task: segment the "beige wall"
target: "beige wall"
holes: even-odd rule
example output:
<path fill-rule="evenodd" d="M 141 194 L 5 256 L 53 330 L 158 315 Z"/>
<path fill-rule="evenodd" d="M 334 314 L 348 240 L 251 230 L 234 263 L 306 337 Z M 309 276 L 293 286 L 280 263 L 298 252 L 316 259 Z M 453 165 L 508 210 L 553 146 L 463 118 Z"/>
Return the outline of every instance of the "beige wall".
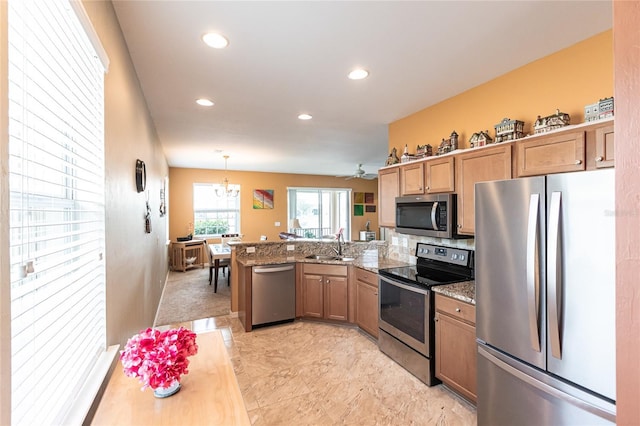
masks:
<path fill-rule="evenodd" d="M 494 125 L 506 117 L 525 121 L 525 133 L 532 132 L 532 124 L 538 115 L 545 116 L 555 113 L 556 108 L 571 115 L 571 124 L 584 122 L 584 106 L 603 98 L 613 96 L 613 64 L 612 31 L 609 30 L 519 68 L 481 85 L 390 124 L 389 129 L 389 151 L 394 147 L 401 153 L 407 143 L 410 153 L 414 153 L 418 144 L 431 144 L 435 150 L 443 138 L 448 138 L 454 129 L 459 135 L 460 148 L 469 148 L 468 141 L 472 134 L 479 131 L 488 130 L 492 138 L 495 134 Z"/>
<path fill-rule="evenodd" d="M 167 251 L 167 217 L 159 218 L 159 200 L 162 181 L 168 174 L 168 167 L 150 116 L 132 63 L 111 3 L 107 1 L 83 1 L 85 8 L 110 59 L 110 68 L 105 78 L 105 151 L 106 209 L 106 283 L 107 338 L 109 344 L 119 343 L 123 345 L 130 336 L 153 323 L 168 270 Z M 135 183 L 135 159 L 145 160 L 147 173 L 147 193 L 137 193 Z M 152 214 L 152 233 L 146 234 L 144 228 L 145 203 L 148 195 Z"/>
<path fill-rule="evenodd" d="M 372 180 L 335 178 L 328 176 L 232 171 L 201 169 L 169 168 L 169 212 L 170 222 L 169 227 L 171 240 L 175 241 L 176 237 L 186 235 L 189 223 L 193 221 L 193 183 L 221 183 L 226 176 L 232 184 L 241 184 L 241 232 L 246 240 L 258 240 L 261 235 L 266 235 L 269 240 L 279 240 L 278 233 L 288 231 L 287 214 L 287 187 L 306 187 L 351 188 L 355 191 L 375 193 L 374 200 L 377 207 L 377 180 Z M 274 189 L 274 209 L 253 209 L 253 189 Z M 364 230 L 366 221 L 371 220 L 371 230 L 378 231 L 378 218 L 377 213 L 366 213 L 362 216 L 352 216 L 352 240 L 359 238 L 358 231 Z M 280 222 L 280 226 L 276 227 L 274 222 Z"/>
<path fill-rule="evenodd" d="M 616 258 L 617 262 L 616 311 L 617 333 L 616 337 L 617 351 L 617 425 L 640 425 L 640 419 L 640 267 L 640 150 L 637 145 L 640 138 L 640 65 L 640 32 L 637 24 L 640 20 L 640 2 L 614 1 L 615 106 L 616 110 L 615 129 L 616 186 Z"/>

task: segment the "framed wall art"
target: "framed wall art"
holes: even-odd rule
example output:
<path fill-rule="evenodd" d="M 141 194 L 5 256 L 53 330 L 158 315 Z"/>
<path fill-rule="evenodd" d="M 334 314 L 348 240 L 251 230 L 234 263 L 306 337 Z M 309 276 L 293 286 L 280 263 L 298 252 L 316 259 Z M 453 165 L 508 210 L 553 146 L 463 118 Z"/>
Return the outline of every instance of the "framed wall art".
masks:
<path fill-rule="evenodd" d="M 274 190 L 270 189 L 255 189 L 253 193 L 253 209 L 273 209 L 274 205 Z"/>

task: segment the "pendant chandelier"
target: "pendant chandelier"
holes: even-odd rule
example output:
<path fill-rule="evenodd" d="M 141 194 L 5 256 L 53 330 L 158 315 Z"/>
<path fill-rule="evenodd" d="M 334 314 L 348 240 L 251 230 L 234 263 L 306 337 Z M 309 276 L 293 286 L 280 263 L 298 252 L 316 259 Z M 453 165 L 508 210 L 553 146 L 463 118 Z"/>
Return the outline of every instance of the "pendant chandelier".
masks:
<path fill-rule="evenodd" d="M 230 185 L 226 175 L 222 183 L 222 187 L 219 187 L 215 189 L 216 196 L 221 197 L 238 197 L 240 189 L 237 185 Z M 225 161 L 225 175 L 227 172 L 227 161 L 230 156 L 226 155 L 222 157 L 224 157 Z"/>

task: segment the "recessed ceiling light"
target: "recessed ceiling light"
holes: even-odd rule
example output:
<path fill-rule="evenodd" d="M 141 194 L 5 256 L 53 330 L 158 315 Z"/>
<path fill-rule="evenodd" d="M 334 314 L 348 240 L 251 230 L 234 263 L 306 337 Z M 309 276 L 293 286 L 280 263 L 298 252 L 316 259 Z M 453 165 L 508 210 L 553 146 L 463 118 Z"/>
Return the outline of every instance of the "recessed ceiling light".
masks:
<path fill-rule="evenodd" d="M 312 116 L 308 114 L 301 114 L 297 117 L 301 120 L 308 120 L 312 119 Z"/>
<path fill-rule="evenodd" d="M 209 46 L 213 48 L 220 49 L 227 47 L 229 43 L 227 39 L 223 36 L 217 33 L 207 33 L 202 36 L 202 40 Z"/>
<path fill-rule="evenodd" d="M 203 98 L 199 99 L 197 99 L 196 102 L 199 105 L 207 107 L 213 106 L 215 104 L 211 100 Z"/>
<path fill-rule="evenodd" d="M 369 74 L 368 70 L 362 69 L 354 69 L 349 73 L 348 78 L 354 80 L 358 80 L 366 78 Z"/>

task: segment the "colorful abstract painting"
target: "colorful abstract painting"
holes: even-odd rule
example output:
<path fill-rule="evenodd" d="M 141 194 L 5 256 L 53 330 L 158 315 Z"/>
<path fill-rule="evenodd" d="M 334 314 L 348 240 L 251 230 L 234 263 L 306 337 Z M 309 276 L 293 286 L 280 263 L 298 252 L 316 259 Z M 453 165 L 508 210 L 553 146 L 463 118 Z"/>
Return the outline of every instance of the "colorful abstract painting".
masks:
<path fill-rule="evenodd" d="M 274 197 L 274 190 L 270 189 L 255 189 L 253 193 L 253 209 L 273 209 L 274 205 L 273 203 Z"/>

